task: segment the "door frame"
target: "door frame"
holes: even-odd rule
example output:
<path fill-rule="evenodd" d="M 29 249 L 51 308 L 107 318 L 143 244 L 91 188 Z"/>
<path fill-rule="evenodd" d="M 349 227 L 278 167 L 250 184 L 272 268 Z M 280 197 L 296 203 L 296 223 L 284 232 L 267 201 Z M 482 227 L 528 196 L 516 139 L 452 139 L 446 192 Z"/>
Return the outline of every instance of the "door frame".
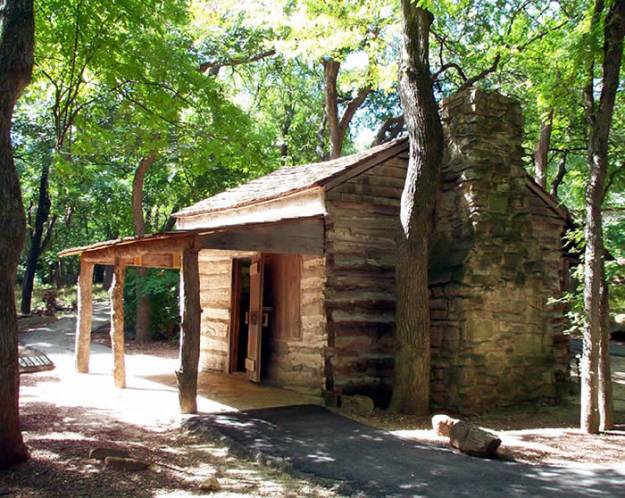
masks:
<path fill-rule="evenodd" d="M 243 260 L 249 258 L 232 258 L 231 289 L 231 294 L 228 348 L 228 354 L 226 366 L 226 373 L 233 373 L 237 371 L 238 352 L 240 335 L 241 289 L 242 279 L 241 264 Z"/>

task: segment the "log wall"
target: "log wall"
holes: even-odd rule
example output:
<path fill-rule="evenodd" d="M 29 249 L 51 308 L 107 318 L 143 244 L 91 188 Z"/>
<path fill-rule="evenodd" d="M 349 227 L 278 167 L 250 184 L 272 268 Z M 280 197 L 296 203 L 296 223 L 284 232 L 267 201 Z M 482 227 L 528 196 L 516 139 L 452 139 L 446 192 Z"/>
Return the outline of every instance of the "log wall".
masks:
<path fill-rule="evenodd" d="M 230 319 L 232 269 L 232 259 L 237 255 L 231 251 L 209 250 L 201 250 L 198 259 L 200 282 L 200 303 L 202 310 L 201 320 L 200 371 L 227 371 L 228 343 Z"/>
<path fill-rule="evenodd" d="M 560 238 L 566 222 L 529 188 L 522 162 L 522 117 L 518 103 L 494 93 L 469 90 L 445 102 L 442 112 L 447 145 L 437 202 L 436 219 L 430 263 L 432 339 L 432 405 L 462 412 L 483 411 L 494 407 L 556 396 L 558 381 L 567 379 L 568 351 L 562 335 L 563 309 L 548 302 L 561 294 L 563 278 L 563 257 Z M 329 342 L 326 374 L 332 394 L 366 393 L 382 404 L 389 399 L 392 383 L 395 255 L 394 239 L 407 160 L 396 157 L 327 192 L 326 250 L 327 272 L 326 306 Z"/>
<path fill-rule="evenodd" d="M 365 393 L 382 403 L 390 391 L 392 374 L 395 288 L 395 237 L 399 214 L 399 205 L 406 169 L 406 161 L 396 156 L 368 171 L 326 192 L 326 263 L 327 267 L 326 308 L 329 347 L 326 362 L 326 382 L 328 392 L 336 394 Z"/>
<path fill-rule="evenodd" d="M 278 330 L 274 328 L 262 339 L 266 341 L 263 353 L 264 378 L 267 382 L 320 396 L 325 386 L 324 369 L 324 357 L 327 344 L 324 304 L 324 292 L 325 270 L 324 258 L 316 256 L 300 256 L 299 260 L 300 268 L 299 276 L 300 284 L 298 289 L 299 295 L 299 305 L 300 310 L 299 323 L 290 323 L 294 327 L 300 327 L 297 331 Z M 286 322 L 279 322 L 277 326 L 289 326 Z M 286 275 L 277 274 L 278 279 Z"/>

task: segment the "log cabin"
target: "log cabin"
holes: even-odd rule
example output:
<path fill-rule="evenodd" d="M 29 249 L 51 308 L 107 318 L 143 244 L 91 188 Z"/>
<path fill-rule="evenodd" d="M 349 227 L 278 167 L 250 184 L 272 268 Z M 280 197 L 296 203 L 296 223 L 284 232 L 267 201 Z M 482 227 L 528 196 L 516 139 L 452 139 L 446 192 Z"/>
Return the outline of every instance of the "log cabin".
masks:
<path fill-rule="evenodd" d="M 382 406 L 389 401 L 392 386 L 395 285 L 395 239 L 410 144 L 402 137 L 360 153 L 320 163 L 283 168 L 185 208 L 175 214 L 177 220 L 174 232 L 104 242 L 64 251 L 63 256 L 80 255 L 79 315 L 76 343 L 76 369 L 87 372 L 93 264 L 114 264 L 112 325 L 115 385 L 124 386 L 123 351 L 123 279 L 126 266 L 180 268 L 181 277 L 181 350 L 178 376 L 182 412 L 194 412 L 198 371 L 243 372 L 250 380 L 320 395 L 333 405 L 345 394 L 367 394 Z M 523 166 L 523 120 L 519 103 L 497 93 L 470 88 L 445 100 L 440 106 L 447 144 L 436 205 L 429 274 L 431 322 L 431 406 L 466 413 L 556 396 L 568 378 L 569 351 L 562 305 L 552 303 L 566 289 L 568 270 L 562 237 L 570 221 L 567 211 L 526 173 Z"/>

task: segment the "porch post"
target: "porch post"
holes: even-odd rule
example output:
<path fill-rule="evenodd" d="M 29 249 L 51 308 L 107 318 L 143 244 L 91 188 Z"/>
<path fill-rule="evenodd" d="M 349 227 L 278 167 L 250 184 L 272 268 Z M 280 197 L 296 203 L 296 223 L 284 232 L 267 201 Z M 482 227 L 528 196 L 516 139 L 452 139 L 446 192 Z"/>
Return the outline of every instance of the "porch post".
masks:
<path fill-rule="evenodd" d="M 94 268 L 94 264 L 84 261 L 81 257 L 80 266 L 80 270 L 77 289 L 77 316 L 75 342 L 75 367 L 77 372 L 82 373 L 89 373 L 89 366 L 92 316 L 92 285 Z"/>
<path fill-rule="evenodd" d="M 180 293 L 181 332 L 180 337 L 180 366 L 176 373 L 178 384 L 181 413 L 197 413 L 197 383 L 200 346 L 200 322 L 201 318 L 199 268 L 198 263 L 198 251 L 193 249 L 184 249 L 182 255 Z"/>
<path fill-rule="evenodd" d="M 124 302 L 123 297 L 124 291 L 125 267 L 117 256 L 114 261 L 113 278 L 109 292 L 111 303 L 111 325 L 110 332 L 111 342 L 114 364 L 113 373 L 115 386 L 119 388 L 126 388 L 126 383 L 124 349 Z"/>

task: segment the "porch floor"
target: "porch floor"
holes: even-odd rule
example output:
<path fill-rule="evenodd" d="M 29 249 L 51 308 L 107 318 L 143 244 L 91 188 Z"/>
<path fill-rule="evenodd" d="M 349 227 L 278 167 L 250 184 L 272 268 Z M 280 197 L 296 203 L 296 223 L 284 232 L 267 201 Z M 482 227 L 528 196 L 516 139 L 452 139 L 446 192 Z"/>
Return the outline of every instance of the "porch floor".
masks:
<path fill-rule="evenodd" d="M 202 413 L 213 413 L 227 411 L 311 404 L 321 404 L 321 398 L 286 389 L 250 382 L 243 373 L 228 374 L 211 372 L 201 372 L 198 377 L 198 410 Z M 175 375 L 169 374 L 143 376 L 147 380 L 164 385 L 177 390 Z"/>
<path fill-rule="evenodd" d="M 112 373 L 113 360 L 110 348 L 96 343 L 91 345 L 90 374 L 76 374 L 74 367 L 74 347 L 75 317 L 68 316 L 20 335 L 20 341 L 25 345 L 34 347 L 48 356 L 55 363 L 55 370 L 34 375 L 49 376 L 49 381 L 40 382 L 38 389 L 49 390 L 48 395 L 59 398 L 67 405 L 109 413 L 121 421 L 148 427 L 168 426 L 181 420 L 175 372 L 179 365 L 175 348 L 163 355 L 144 354 L 140 352 L 128 352 L 125 356 L 127 384 L 126 390 L 114 388 Z M 275 387 L 249 382 L 243 374 L 200 373 L 198 381 L 198 409 L 200 413 L 214 413 L 281 406 L 311 404 L 321 404 L 321 398 Z M 94 303 L 94 329 L 108 321 L 108 306 L 104 303 Z M 35 390 L 22 387 L 21 399 L 36 398 L 41 394 Z"/>

